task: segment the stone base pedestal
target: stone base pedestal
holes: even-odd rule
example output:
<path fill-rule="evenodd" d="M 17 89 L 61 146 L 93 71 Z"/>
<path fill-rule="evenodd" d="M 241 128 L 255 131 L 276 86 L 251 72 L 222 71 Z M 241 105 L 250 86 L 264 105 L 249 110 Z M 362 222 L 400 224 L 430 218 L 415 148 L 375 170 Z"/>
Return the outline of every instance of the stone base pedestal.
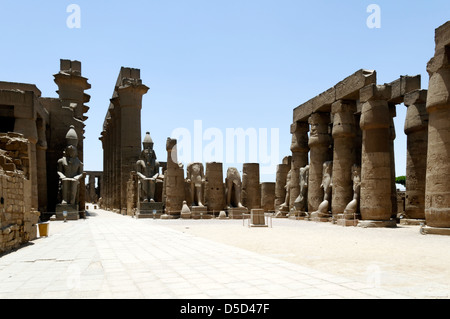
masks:
<path fill-rule="evenodd" d="M 303 211 L 301 211 L 291 210 L 291 211 L 288 217 L 289 219 L 298 220 L 303 220 L 307 219 L 307 213 Z"/>
<path fill-rule="evenodd" d="M 359 221 L 357 226 L 359 227 L 366 228 L 391 228 L 396 228 L 397 226 L 396 220 L 390 219 L 392 220 L 383 221 L 365 220 L 361 220 Z"/>
<path fill-rule="evenodd" d="M 190 211 L 189 213 L 187 212 L 181 212 L 180 218 L 183 219 L 191 219 L 192 215 Z"/>
<path fill-rule="evenodd" d="M 450 236 L 450 228 L 441 228 L 426 226 L 425 226 L 421 228 L 421 233 L 425 235 L 432 234 L 437 235 L 441 235 Z"/>
<path fill-rule="evenodd" d="M 400 219 L 400 225 L 413 225 L 420 226 L 422 224 L 426 224 L 426 220 L 424 219 Z"/>
<path fill-rule="evenodd" d="M 310 218 L 308 218 L 312 221 L 317 222 L 331 222 L 332 218 L 331 214 L 329 213 L 312 212 Z"/>
<path fill-rule="evenodd" d="M 136 218 L 140 219 L 145 218 L 153 218 L 160 219 L 164 211 L 164 204 L 161 202 L 141 202 L 140 205 L 140 209 L 137 211 Z M 155 214 L 153 213 L 155 210 Z"/>
<path fill-rule="evenodd" d="M 265 218 L 264 210 L 260 209 L 252 209 L 251 212 L 251 221 L 250 226 L 253 227 L 268 227 L 268 225 L 266 225 Z"/>
<path fill-rule="evenodd" d="M 215 219 L 221 219 L 226 220 L 224 219 L 229 219 L 229 217 L 227 217 L 227 215 L 225 211 L 221 211 L 219 214 L 219 216 Z"/>
<path fill-rule="evenodd" d="M 180 218 L 180 214 L 170 214 L 166 213 L 162 215 L 161 215 L 160 219 L 178 219 Z"/>
<path fill-rule="evenodd" d="M 244 207 L 233 207 L 227 209 L 228 213 L 228 217 L 231 219 L 243 219 L 243 214 L 247 214 L 248 213 L 248 209 Z"/>
<path fill-rule="evenodd" d="M 60 204 L 56 206 L 56 220 L 58 221 L 71 220 L 80 220 L 79 207 L 78 205 Z M 64 214 L 65 210 L 67 212 L 67 216 L 68 217 L 64 218 Z"/>
<path fill-rule="evenodd" d="M 357 226 L 360 220 L 359 219 L 360 215 L 358 214 L 337 214 L 336 217 L 335 224 L 339 226 L 345 226 L 343 227 L 352 226 L 354 227 Z"/>
<path fill-rule="evenodd" d="M 343 219 L 339 219 L 336 221 L 336 225 L 341 226 L 348 227 L 346 226 L 351 226 L 356 227 L 358 225 L 359 221 L 360 220 L 353 220 Z"/>
<path fill-rule="evenodd" d="M 211 219 L 212 217 L 212 216 L 208 214 L 208 208 L 205 206 L 192 206 L 191 208 L 190 206 L 191 214 L 191 218 L 194 219 Z"/>

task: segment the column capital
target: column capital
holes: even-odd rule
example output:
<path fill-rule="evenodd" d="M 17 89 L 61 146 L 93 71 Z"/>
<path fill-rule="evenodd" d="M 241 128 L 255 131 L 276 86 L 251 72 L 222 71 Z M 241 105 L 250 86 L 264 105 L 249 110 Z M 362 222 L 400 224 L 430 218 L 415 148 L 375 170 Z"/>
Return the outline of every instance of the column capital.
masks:
<path fill-rule="evenodd" d="M 117 88 L 117 90 L 120 107 L 135 107 L 142 108 L 142 99 L 143 95 L 147 93 L 149 89 L 148 87 L 140 83 L 136 83 L 128 83 Z M 114 100 L 117 98 L 113 99 Z"/>
<path fill-rule="evenodd" d="M 320 145 L 329 146 L 331 139 L 331 137 L 329 133 L 330 115 L 329 113 L 313 113 L 309 118 L 310 129 L 310 133 L 309 144 L 310 147 Z"/>
<path fill-rule="evenodd" d="M 346 137 L 354 137 L 356 134 L 356 124 L 354 115 L 357 108 L 356 101 L 350 101 L 340 100 L 332 104 L 332 109 L 333 123 L 332 134 L 333 138 Z"/>
<path fill-rule="evenodd" d="M 426 90 L 419 90 L 411 92 L 405 95 L 404 103 L 407 108 L 407 112 L 405 122 L 404 132 L 408 135 L 413 132 L 420 131 L 424 130 L 428 128 L 428 123 L 429 117 L 426 108 L 427 95 L 428 91 Z"/>
<path fill-rule="evenodd" d="M 309 151 L 308 142 L 308 138 L 309 126 L 308 122 L 297 122 L 291 125 L 291 127 L 292 141 L 290 149 L 293 152 L 307 152 Z"/>

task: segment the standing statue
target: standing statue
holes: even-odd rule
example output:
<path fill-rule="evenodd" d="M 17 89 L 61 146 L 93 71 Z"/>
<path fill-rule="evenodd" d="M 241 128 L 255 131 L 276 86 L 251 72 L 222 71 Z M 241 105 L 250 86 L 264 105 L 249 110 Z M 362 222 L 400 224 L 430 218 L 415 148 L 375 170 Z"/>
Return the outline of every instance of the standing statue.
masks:
<path fill-rule="evenodd" d="M 318 213 L 320 217 L 329 215 L 329 211 L 332 192 L 332 167 L 333 163 L 332 161 L 328 161 L 323 164 L 323 177 L 321 187 L 323 189 L 324 193 L 324 199 L 322 203 L 320 204 L 318 209 L 316 213 Z"/>
<path fill-rule="evenodd" d="M 84 177 L 83 168 L 83 163 L 79 160 L 77 148 L 78 141 L 78 137 L 73 125 L 70 128 L 66 136 L 67 146 L 64 152 L 64 156 L 58 160 L 58 168 L 57 172 L 59 176 L 60 184 L 60 191 L 62 195 L 62 204 L 74 205 L 78 205 L 79 197 L 80 180 Z"/>
<path fill-rule="evenodd" d="M 352 171 L 353 189 L 354 195 L 353 199 L 346 207 L 344 211 L 344 217 L 347 219 L 354 219 L 356 214 L 358 213 L 358 207 L 360 197 L 361 177 L 361 167 L 356 164 L 352 166 Z"/>
<path fill-rule="evenodd" d="M 280 205 L 279 210 L 280 211 L 278 215 L 278 216 L 282 215 L 282 212 L 287 212 L 289 211 L 290 199 L 291 182 L 292 178 L 292 168 L 288 173 L 287 175 L 285 188 L 286 192 L 285 201 L 284 203 Z"/>
<path fill-rule="evenodd" d="M 305 212 L 307 209 L 308 186 L 309 176 L 309 165 L 306 166 L 300 169 L 300 193 L 294 203 L 294 206 L 297 211 Z"/>
<path fill-rule="evenodd" d="M 138 161 L 136 163 L 136 172 L 139 178 L 140 182 L 140 202 L 155 202 L 154 196 L 155 198 L 156 181 L 159 175 L 159 171 L 160 165 L 158 161 L 155 153 L 153 149 L 154 144 L 149 132 L 147 132 L 143 142 L 143 151 L 142 151 Z"/>
<path fill-rule="evenodd" d="M 191 206 L 196 206 L 203 207 L 203 184 L 205 180 L 203 163 L 192 163 L 187 166 L 187 177 L 186 181 L 190 184 L 191 197 L 193 202 Z"/>
<path fill-rule="evenodd" d="M 241 202 L 241 190 L 242 184 L 240 175 L 237 169 L 233 167 L 229 167 L 227 171 L 227 176 L 225 180 L 226 186 L 226 191 L 227 207 L 231 208 L 236 207 L 242 208 L 244 207 Z"/>

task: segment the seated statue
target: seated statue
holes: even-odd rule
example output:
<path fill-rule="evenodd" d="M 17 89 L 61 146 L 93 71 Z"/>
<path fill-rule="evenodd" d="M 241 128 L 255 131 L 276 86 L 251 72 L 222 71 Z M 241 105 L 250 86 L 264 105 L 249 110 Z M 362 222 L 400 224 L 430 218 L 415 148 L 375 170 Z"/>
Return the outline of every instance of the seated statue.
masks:
<path fill-rule="evenodd" d="M 136 172 L 139 178 L 140 182 L 140 202 L 155 202 L 156 181 L 159 177 L 159 169 L 160 165 L 158 161 L 155 153 L 153 149 L 153 145 L 154 145 L 149 132 L 147 132 L 143 144 L 143 151 L 142 151 L 138 161 L 136 163 Z"/>
<path fill-rule="evenodd" d="M 226 203 L 228 208 L 238 207 L 242 208 L 244 207 L 241 202 L 241 188 L 242 184 L 240 175 L 237 169 L 233 167 L 229 167 L 227 171 L 227 175 L 225 180 L 226 188 Z"/>
<path fill-rule="evenodd" d="M 204 206 L 202 202 L 203 200 L 203 184 L 205 180 L 203 163 L 192 163 L 187 166 L 187 177 L 186 181 L 190 184 L 191 197 L 193 202 L 191 206 L 198 206 L 202 207 Z"/>
<path fill-rule="evenodd" d="M 71 126 L 66 136 L 67 146 L 64 152 L 64 156 L 57 161 L 58 167 L 57 172 L 59 176 L 60 184 L 60 190 L 62 197 L 62 204 L 74 205 L 78 205 L 79 197 L 80 180 L 83 178 L 83 163 L 79 160 L 77 151 L 78 137 L 74 129 L 74 126 Z"/>

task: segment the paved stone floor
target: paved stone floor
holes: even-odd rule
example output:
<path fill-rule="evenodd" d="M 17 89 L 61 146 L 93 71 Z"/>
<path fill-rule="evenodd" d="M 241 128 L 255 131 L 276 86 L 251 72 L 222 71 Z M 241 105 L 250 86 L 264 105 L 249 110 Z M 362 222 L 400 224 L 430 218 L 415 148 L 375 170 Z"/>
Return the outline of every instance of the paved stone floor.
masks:
<path fill-rule="evenodd" d="M 322 298 L 368 299 L 415 298 L 348 279 L 238 248 L 215 242 L 171 229 L 149 220 L 139 220 L 97 209 L 88 219 L 75 222 L 51 222 L 50 237 L 41 238 L 18 250 L 0 258 L 0 299 L 11 298 L 19 299 L 38 298 L 89 298 L 208 299 L 255 299 Z"/>

